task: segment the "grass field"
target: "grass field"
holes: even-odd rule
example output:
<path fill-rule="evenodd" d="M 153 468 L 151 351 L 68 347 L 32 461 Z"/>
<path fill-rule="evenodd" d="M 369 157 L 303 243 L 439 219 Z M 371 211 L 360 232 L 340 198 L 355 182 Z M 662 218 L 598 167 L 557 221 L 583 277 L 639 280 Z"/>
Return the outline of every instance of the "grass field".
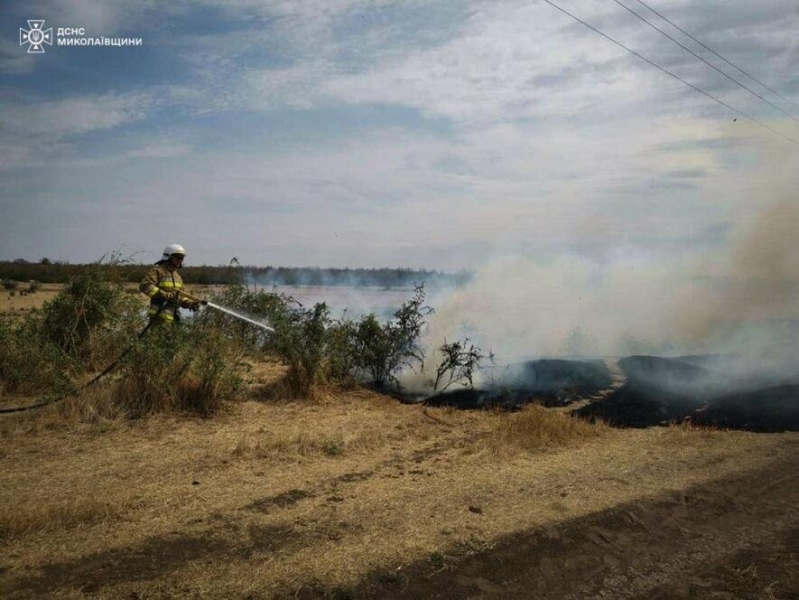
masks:
<path fill-rule="evenodd" d="M 775 541 L 797 524 L 796 473 L 784 468 L 799 459 L 799 434 L 769 435 L 679 427 L 626 430 L 612 429 L 532 406 L 517 413 L 461 411 L 400 404 L 388 397 L 364 390 L 323 389 L 314 401 L 288 402 L 274 393 L 284 367 L 265 363 L 251 365 L 247 399 L 228 403 L 222 414 L 210 419 L 160 415 L 132 421 L 112 418 L 105 387 L 37 413 L 7 416 L 0 421 L 0 585 L 4 598 L 71 598 L 474 597 L 484 595 L 517 597 L 532 584 L 521 585 L 491 562 L 492 553 L 518 547 L 502 564 L 520 560 L 516 577 L 534 572 L 553 598 L 592 597 L 601 587 L 610 597 L 706 597 L 730 587 L 694 587 L 707 596 L 658 596 L 660 587 L 686 589 L 679 573 L 636 583 L 636 596 L 625 596 L 612 580 L 646 572 L 647 539 L 665 549 L 678 540 L 682 549 L 741 534 L 734 517 L 758 530 L 762 523 Z M 789 551 L 771 548 L 754 557 L 755 576 L 734 584 L 741 597 L 788 598 L 797 588 Z M 753 476 L 777 481 L 767 496 L 780 510 L 761 517 L 749 504 Z M 690 571 L 738 559 L 698 547 Z M 626 544 L 612 541 L 625 527 L 653 531 Z M 696 498 L 710 505 L 694 525 L 686 515 Z M 540 562 L 557 556 L 570 551 L 561 570 Z M 588 564 L 570 579 L 567 570 L 593 556 L 601 565 Z M 760 580 L 768 566 L 779 571 L 779 582 Z M 618 511 L 630 520 L 613 526 Z M 742 483 L 718 490 L 719 481 Z"/>
<path fill-rule="evenodd" d="M 767 600 L 799 597 L 799 433 L 760 434 L 683 425 L 620 430 L 573 417 L 568 406 L 550 409 L 532 403 L 517 411 L 463 411 L 406 404 L 366 388 L 333 386 L 320 379 L 308 399 L 295 400 L 286 383 L 287 366 L 263 353 L 240 363 L 243 354 L 203 350 L 208 331 L 183 348 L 184 356 L 207 356 L 206 370 L 237 364 L 244 381 L 233 397 L 213 396 L 222 379 L 207 379 L 213 410 L 188 413 L 185 405 L 172 403 L 152 373 L 162 363 L 146 361 L 158 337 L 148 339 L 140 366 L 119 386 L 122 369 L 80 395 L 34 411 L 0 415 L 0 590 L 2 599 L 51 598 L 165 599 L 170 598 L 604 598 L 760 598 Z M 1 314 L 19 316 L 55 297 L 60 286 L 46 286 L 34 294 L 2 296 Z M 38 351 L 8 355 L 17 361 L 9 372 L 36 378 L 49 361 Z M 129 411 L 141 397 L 124 384 L 142 380 L 158 411 Z M 0 388 L 0 408 L 31 404 L 21 384 L 12 395 Z M 583 401 L 604 402 L 625 378 L 615 365 L 611 387 Z M 166 366 L 180 365 L 180 355 L 169 355 Z M 122 349 L 115 346 L 105 353 L 103 364 Z M 14 338 L 24 351 L 28 338 Z"/>

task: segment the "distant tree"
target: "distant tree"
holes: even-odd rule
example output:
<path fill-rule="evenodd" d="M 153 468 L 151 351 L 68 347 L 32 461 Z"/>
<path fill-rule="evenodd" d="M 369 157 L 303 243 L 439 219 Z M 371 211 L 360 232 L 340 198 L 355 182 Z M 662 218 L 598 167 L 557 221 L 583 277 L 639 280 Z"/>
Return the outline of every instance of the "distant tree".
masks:
<path fill-rule="evenodd" d="M 40 264 L 44 265 L 48 265 L 52 264 L 51 260 L 49 258 L 45 257 L 43 257 L 40 262 Z"/>

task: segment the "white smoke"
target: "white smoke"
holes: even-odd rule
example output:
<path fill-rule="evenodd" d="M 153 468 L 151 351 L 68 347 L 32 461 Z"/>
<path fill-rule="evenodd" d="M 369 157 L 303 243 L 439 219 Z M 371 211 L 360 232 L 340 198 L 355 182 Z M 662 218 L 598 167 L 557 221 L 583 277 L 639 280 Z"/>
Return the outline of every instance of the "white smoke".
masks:
<path fill-rule="evenodd" d="M 436 348 L 444 341 L 468 337 L 485 351 L 493 350 L 502 363 L 552 356 L 619 356 L 638 353 L 669 355 L 693 353 L 733 353 L 752 356 L 763 362 L 765 355 L 780 355 L 780 368 L 794 368 L 799 352 L 799 165 L 799 153 L 787 154 L 766 156 L 766 167 L 728 198 L 711 198 L 729 205 L 731 229 L 722 246 L 691 255 L 684 253 L 670 259 L 626 255 L 604 263 L 572 255 L 547 262 L 526 258 L 508 258 L 491 261 L 479 268 L 470 284 L 455 291 L 437 306 L 425 339 L 428 350 L 427 372 L 435 372 Z"/>

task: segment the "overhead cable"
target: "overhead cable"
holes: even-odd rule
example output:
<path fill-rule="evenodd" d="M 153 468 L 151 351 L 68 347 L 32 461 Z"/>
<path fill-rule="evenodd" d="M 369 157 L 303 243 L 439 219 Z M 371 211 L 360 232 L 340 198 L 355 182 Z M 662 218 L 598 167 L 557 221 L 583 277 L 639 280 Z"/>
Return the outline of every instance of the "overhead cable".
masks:
<path fill-rule="evenodd" d="M 794 144 L 799 145 L 799 141 L 775 129 L 709 93 L 649 59 L 606 34 L 590 24 L 564 9 L 550 0 L 542 0 L 545 2 L 603 37 L 654 67 L 714 101 L 727 108 L 739 115 L 780 137 Z"/>
<path fill-rule="evenodd" d="M 641 0 L 635 0 L 640 4 L 677 29 L 682 33 L 726 63 L 745 75 L 749 78 L 785 101 L 796 106 L 799 106 L 797 103 L 783 96 L 778 92 L 761 81 L 714 50 L 659 12 Z"/>
<path fill-rule="evenodd" d="M 666 37 L 728 79 L 732 81 L 758 98 L 762 100 L 774 108 L 795 121 L 799 122 L 798 119 L 778 106 L 717 67 L 695 52 L 655 25 L 651 22 L 627 6 L 619 0 L 612 0 L 617 4 Z"/>

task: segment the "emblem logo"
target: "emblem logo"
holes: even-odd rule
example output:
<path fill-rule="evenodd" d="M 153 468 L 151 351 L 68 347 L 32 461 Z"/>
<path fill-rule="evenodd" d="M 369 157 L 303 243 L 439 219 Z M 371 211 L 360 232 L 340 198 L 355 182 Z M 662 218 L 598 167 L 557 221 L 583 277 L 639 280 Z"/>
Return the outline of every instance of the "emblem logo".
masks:
<path fill-rule="evenodd" d="M 52 45 L 53 33 L 51 28 L 43 30 L 44 20 L 26 20 L 29 26 L 28 30 L 21 28 L 19 33 L 20 39 L 20 47 L 28 43 L 28 53 L 46 53 L 43 44 Z"/>

